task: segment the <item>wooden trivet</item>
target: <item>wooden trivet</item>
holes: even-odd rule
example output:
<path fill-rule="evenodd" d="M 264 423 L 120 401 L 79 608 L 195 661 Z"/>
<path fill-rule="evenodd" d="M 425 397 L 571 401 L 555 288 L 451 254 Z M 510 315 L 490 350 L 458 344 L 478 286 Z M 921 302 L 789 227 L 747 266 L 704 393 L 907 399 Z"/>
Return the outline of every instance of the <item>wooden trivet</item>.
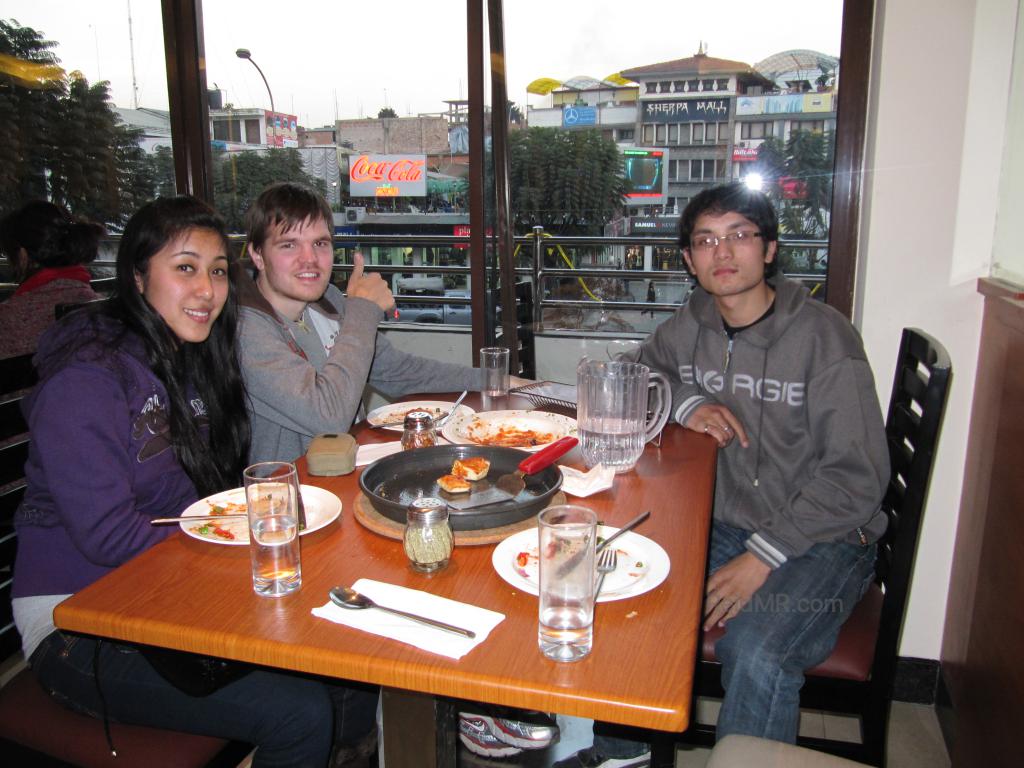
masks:
<path fill-rule="evenodd" d="M 365 494 L 359 493 L 356 497 L 354 508 L 354 516 L 359 523 L 373 532 L 391 539 L 401 540 L 404 532 L 404 525 L 386 517 L 376 510 Z M 470 546 L 496 544 L 508 536 L 536 525 L 535 514 L 521 521 L 495 528 L 464 531 L 454 531 L 454 538 L 456 546 Z M 566 504 L 567 500 L 563 492 L 559 491 L 552 498 L 549 504 Z"/>

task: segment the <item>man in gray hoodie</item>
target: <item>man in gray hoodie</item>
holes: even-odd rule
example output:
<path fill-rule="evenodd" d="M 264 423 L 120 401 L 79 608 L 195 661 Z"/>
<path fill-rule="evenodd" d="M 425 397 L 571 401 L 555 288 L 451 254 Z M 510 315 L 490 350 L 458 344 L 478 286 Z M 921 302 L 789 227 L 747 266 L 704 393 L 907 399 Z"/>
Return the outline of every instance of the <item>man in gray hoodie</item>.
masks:
<path fill-rule="evenodd" d="M 884 427 L 871 372 L 859 336 L 848 320 L 829 306 L 811 299 L 804 287 L 776 273 L 778 223 L 768 197 L 737 183 L 702 191 L 689 203 L 680 220 L 680 242 L 687 265 L 699 284 L 686 303 L 641 346 L 634 357 L 670 378 L 675 421 L 718 442 L 719 454 L 705 606 L 705 631 L 716 625 L 727 630 L 715 646 L 726 694 L 717 721 L 717 737 L 738 733 L 791 742 L 796 740 L 803 673 L 829 656 L 840 628 L 871 581 L 877 541 L 887 522 L 879 507 L 890 474 Z M 646 745 L 602 736 L 599 728 L 594 746 L 556 765 L 560 768 L 645 766 L 650 761 Z"/>
<path fill-rule="evenodd" d="M 247 214 L 248 251 L 256 270 L 255 281 L 248 274 L 235 274 L 240 284 L 240 358 L 253 413 L 250 461 L 293 460 L 304 454 L 313 436 L 320 433 L 348 431 L 358 414 L 367 382 L 389 398 L 413 392 L 446 392 L 479 388 L 479 372 L 471 368 L 412 355 L 397 350 L 376 330 L 386 311 L 395 307 L 391 291 L 378 273 L 364 273 L 362 256 L 356 254 L 345 297 L 330 281 L 334 259 L 332 210 L 320 194 L 300 184 L 285 182 L 272 185 L 262 192 Z"/>

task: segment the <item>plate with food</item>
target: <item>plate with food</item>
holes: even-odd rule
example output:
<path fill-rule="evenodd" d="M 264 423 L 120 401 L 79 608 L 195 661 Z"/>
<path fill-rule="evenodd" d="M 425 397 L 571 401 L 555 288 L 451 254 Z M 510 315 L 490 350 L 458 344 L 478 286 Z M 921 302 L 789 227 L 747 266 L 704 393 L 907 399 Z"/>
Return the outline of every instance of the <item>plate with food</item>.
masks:
<path fill-rule="evenodd" d="M 611 544 L 617 551 L 617 569 L 606 576 L 597 602 L 609 602 L 629 598 L 648 592 L 662 583 L 670 572 L 669 557 L 662 547 L 652 540 L 633 532 L 626 532 Z M 496 571 L 506 582 L 532 595 L 538 595 L 538 532 L 535 527 L 509 536 L 497 545 L 492 555 L 492 564 Z M 599 541 L 607 538 L 619 529 L 607 526 L 598 526 Z"/>
<path fill-rule="evenodd" d="M 373 426 L 380 426 L 386 424 L 395 424 L 384 428 L 399 432 L 403 431 L 403 422 L 406 414 L 412 411 L 421 410 L 428 412 L 436 421 L 448 414 L 454 402 L 421 400 L 423 401 L 411 401 L 387 404 L 374 409 L 367 414 L 366 421 Z M 460 404 L 455 415 L 471 415 L 475 413 L 474 409 L 464 404 Z"/>
<path fill-rule="evenodd" d="M 184 520 L 178 524 L 186 534 L 198 540 L 228 545 L 248 545 L 249 541 L 247 518 L 231 517 L 222 521 L 210 520 L 191 522 Z M 300 485 L 306 517 L 306 527 L 299 534 L 304 535 L 320 530 L 338 518 L 342 509 L 342 501 L 334 494 L 316 486 Z M 192 504 L 181 513 L 182 517 L 212 516 L 246 514 L 245 490 L 241 487 L 206 497 Z"/>
<path fill-rule="evenodd" d="M 533 452 L 539 450 L 563 437 L 577 434 L 577 423 L 575 419 L 563 415 L 540 411 L 506 410 L 484 412 L 477 414 L 457 414 L 443 425 L 442 434 L 450 443 L 512 448 Z"/>

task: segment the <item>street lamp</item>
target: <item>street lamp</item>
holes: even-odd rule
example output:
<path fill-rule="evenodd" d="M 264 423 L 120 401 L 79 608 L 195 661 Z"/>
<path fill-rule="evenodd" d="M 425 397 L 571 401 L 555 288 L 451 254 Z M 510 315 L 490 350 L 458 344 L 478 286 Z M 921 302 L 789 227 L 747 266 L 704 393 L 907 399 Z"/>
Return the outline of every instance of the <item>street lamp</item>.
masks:
<path fill-rule="evenodd" d="M 273 144 L 276 148 L 276 111 L 274 104 L 273 96 L 268 82 L 262 70 L 254 60 L 249 50 L 244 48 L 240 48 L 236 50 L 236 57 L 247 60 L 255 67 L 263 80 L 267 90 L 273 115 L 273 122 L 272 126 L 273 138 Z"/>

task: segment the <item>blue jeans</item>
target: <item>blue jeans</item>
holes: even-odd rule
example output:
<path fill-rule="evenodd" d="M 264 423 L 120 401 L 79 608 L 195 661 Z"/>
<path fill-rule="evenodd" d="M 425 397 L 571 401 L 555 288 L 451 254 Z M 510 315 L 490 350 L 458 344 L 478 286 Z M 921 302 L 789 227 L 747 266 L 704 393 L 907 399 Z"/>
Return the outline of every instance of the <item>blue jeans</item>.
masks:
<path fill-rule="evenodd" d="M 165 681 L 133 647 L 57 631 L 48 636 L 31 656 L 30 666 L 43 687 L 62 705 L 101 720 L 105 716 L 113 721 L 220 737 L 256 745 L 253 768 L 291 767 L 322 768 L 328 763 L 336 720 L 340 731 L 337 735 L 340 741 L 354 741 L 372 728 L 377 694 L 337 687 L 336 691 L 314 679 L 257 669 L 205 697 L 192 697 Z M 98 667 L 101 699 L 94 670 Z M 99 645 L 99 659 L 93 658 Z"/>
<path fill-rule="evenodd" d="M 716 645 L 716 656 L 722 664 L 722 681 L 725 693 L 716 728 L 716 739 L 736 733 L 795 743 L 799 720 L 799 693 L 804 681 L 804 671 L 823 661 L 833 650 L 840 628 L 870 584 L 874 574 L 875 545 L 863 546 L 839 542 L 814 544 L 804 555 L 790 560 L 772 572 L 747 606 L 726 624 L 726 632 Z M 751 533 L 714 520 L 710 542 L 709 573 L 713 572 L 746 551 L 744 543 Z M 595 729 L 595 749 L 607 757 L 633 757 L 645 751 L 647 746 L 603 736 Z"/>

